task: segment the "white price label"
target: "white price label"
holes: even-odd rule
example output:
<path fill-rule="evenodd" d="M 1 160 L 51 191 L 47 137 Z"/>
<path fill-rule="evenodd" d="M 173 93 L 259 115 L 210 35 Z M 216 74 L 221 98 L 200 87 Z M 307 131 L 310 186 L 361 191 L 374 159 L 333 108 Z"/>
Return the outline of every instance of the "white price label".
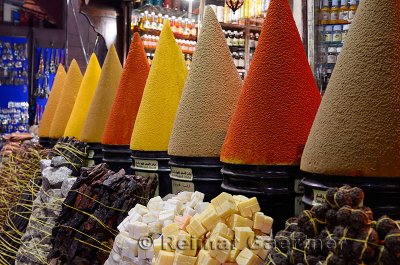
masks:
<path fill-rule="evenodd" d="M 173 194 L 177 194 L 180 192 L 185 191 L 194 192 L 195 190 L 194 183 L 190 182 L 186 182 L 182 181 L 172 180 L 172 192 Z"/>
<path fill-rule="evenodd" d="M 135 165 L 136 169 L 156 170 L 158 170 L 158 161 L 156 160 L 148 160 L 134 159 L 135 161 Z"/>
<path fill-rule="evenodd" d="M 315 205 L 319 205 L 325 202 L 325 197 L 326 191 L 317 190 L 313 190 L 314 199 L 313 200 L 312 204 Z"/>
<path fill-rule="evenodd" d="M 193 180 L 193 175 L 192 170 L 193 169 L 189 168 L 171 167 L 171 171 L 170 175 L 172 179 L 180 180 L 191 181 Z"/>
<path fill-rule="evenodd" d="M 88 157 L 89 159 L 94 157 L 94 150 L 89 150 L 88 153 Z"/>

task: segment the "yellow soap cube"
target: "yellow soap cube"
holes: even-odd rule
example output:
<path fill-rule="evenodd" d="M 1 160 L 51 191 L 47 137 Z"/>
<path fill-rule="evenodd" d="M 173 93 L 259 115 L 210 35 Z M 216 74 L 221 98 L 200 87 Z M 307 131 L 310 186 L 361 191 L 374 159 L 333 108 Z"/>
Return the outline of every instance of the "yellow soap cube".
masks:
<path fill-rule="evenodd" d="M 208 251 L 202 250 L 199 253 L 198 258 L 197 256 L 197 261 L 196 265 L 220 265 L 221 263 L 217 260 L 211 257 Z"/>
<path fill-rule="evenodd" d="M 233 195 L 233 199 L 235 200 L 236 204 L 240 204 L 238 203 L 248 200 L 248 197 L 241 195 Z"/>
<path fill-rule="evenodd" d="M 188 256 L 192 256 L 192 257 L 196 256 L 198 247 L 198 239 L 182 231 L 182 233 L 178 234 L 176 238 L 175 249 L 176 253 L 177 253 Z"/>
<path fill-rule="evenodd" d="M 235 201 L 232 195 L 227 193 L 223 192 L 211 201 L 212 206 L 213 205 L 218 216 L 224 219 L 235 213 L 239 212 L 238 211 Z"/>
<path fill-rule="evenodd" d="M 211 234 L 210 238 L 212 238 L 218 235 L 223 237 L 229 240 L 233 240 L 234 236 L 234 232 L 224 223 L 218 223 L 212 231 Z"/>
<path fill-rule="evenodd" d="M 209 252 L 210 256 L 222 263 L 226 262 L 229 256 L 231 248 L 232 248 L 231 243 L 228 239 L 225 238 L 220 236 L 215 236 L 217 237 L 213 238 Z"/>
<path fill-rule="evenodd" d="M 211 204 L 210 206 L 212 207 L 208 207 L 204 212 L 200 214 L 199 219 L 200 220 L 202 225 L 209 231 L 210 231 L 220 222 L 224 222 L 217 214 L 214 207 Z"/>
<path fill-rule="evenodd" d="M 173 265 L 195 265 L 197 260 L 197 257 L 193 257 L 184 255 L 177 253 L 175 253 L 174 261 Z"/>
<path fill-rule="evenodd" d="M 241 216 L 248 218 L 252 218 L 253 214 L 260 211 L 261 209 L 258 202 L 256 196 L 245 201 L 239 203 L 237 206 Z"/>
<path fill-rule="evenodd" d="M 234 247 L 230 252 L 227 262 L 235 262 L 236 258 L 239 254 L 242 251 Z"/>
<path fill-rule="evenodd" d="M 157 265 L 173 265 L 174 261 L 174 254 L 173 252 L 161 251 L 160 251 L 155 263 Z"/>
<path fill-rule="evenodd" d="M 255 235 L 253 230 L 251 228 L 247 227 L 236 227 L 234 228 L 235 234 L 235 247 L 241 250 L 245 249 L 246 248 L 250 248 L 252 245 L 253 244 Z"/>
<path fill-rule="evenodd" d="M 198 238 L 202 237 L 203 235 L 207 233 L 207 231 L 202 225 L 199 219 L 197 218 L 192 218 L 191 222 L 190 223 L 186 228 L 186 231 L 191 235 Z"/>
<path fill-rule="evenodd" d="M 269 254 L 272 248 L 272 240 L 270 237 L 264 236 L 259 236 L 255 238 L 255 239 L 252 246 L 251 247 L 251 251 L 263 260 L 265 260 Z"/>
<path fill-rule="evenodd" d="M 250 250 L 248 248 L 244 248 L 239 254 L 236 259 L 237 264 L 240 265 L 260 265 L 264 262 L 261 259 Z"/>
<path fill-rule="evenodd" d="M 234 227 L 247 227 L 252 228 L 253 226 L 253 222 L 251 219 L 245 218 L 237 214 L 234 214 L 227 219 L 227 224 L 230 229 L 234 229 Z"/>
<path fill-rule="evenodd" d="M 162 228 L 162 234 L 165 236 L 174 236 L 178 234 L 179 232 L 179 228 L 177 224 L 176 223 L 172 223 Z"/>
<path fill-rule="evenodd" d="M 260 212 L 258 212 L 254 214 L 254 223 L 253 228 L 262 232 L 266 234 L 270 234 L 271 232 L 272 227 L 273 223 L 273 219 L 271 217 L 267 216 Z"/>

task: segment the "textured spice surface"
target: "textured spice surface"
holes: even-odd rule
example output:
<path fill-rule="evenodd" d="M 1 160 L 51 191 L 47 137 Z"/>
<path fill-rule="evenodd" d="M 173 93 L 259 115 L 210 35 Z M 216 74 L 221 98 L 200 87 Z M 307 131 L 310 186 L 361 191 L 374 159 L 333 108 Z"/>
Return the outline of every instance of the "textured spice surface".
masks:
<path fill-rule="evenodd" d="M 51 125 L 58 105 L 62 94 L 64 82 L 67 74 L 63 66 L 60 63 L 54 80 L 52 89 L 48 99 L 38 131 L 39 137 L 49 137 Z"/>
<path fill-rule="evenodd" d="M 270 5 L 257 48 L 245 82 L 221 152 L 221 160 L 226 163 L 256 165 L 291 165 L 300 163 L 300 157 L 321 99 L 311 70 L 287 0 L 273 0 Z"/>
<path fill-rule="evenodd" d="M 155 54 L 143 94 L 142 101 L 138 113 L 134 127 L 130 145 L 132 150 L 151 151 L 167 151 L 170 136 L 179 102 L 188 72 L 181 50 L 177 44 L 168 22 L 166 22 L 160 35 L 160 39 Z"/>
<path fill-rule="evenodd" d="M 175 121 L 169 144 L 169 154 L 176 156 L 213 157 L 219 157 L 220 153 L 225 137 L 227 129 L 235 108 L 242 84 L 241 79 L 233 62 L 232 57 L 220 25 L 212 8 L 208 7 L 205 14 L 202 30 L 185 87 L 182 96 Z"/>
<path fill-rule="evenodd" d="M 76 100 L 64 133 L 64 137 L 76 137 L 79 141 L 81 131 L 84 123 L 86 119 L 89 107 L 100 77 L 101 69 L 97 58 L 94 52 L 91 57 L 82 81 Z"/>
<path fill-rule="evenodd" d="M 339 58 L 311 131 L 302 160 L 301 167 L 304 171 L 333 175 L 399 177 L 400 173 L 400 8 L 400 1 L 394 1 L 364 0 L 360 5 L 345 44 Z"/>
<path fill-rule="evenodd" d="M 71 62 L 65 81 L 60 100 L 58 105 L 52 122 L 49 136 L 52 138 L 58 138 L 63 136 L 66 127 L 76 99 L 83 77 L 79 67 L 75 59 Z"/>
<path fill-rule="evenodd" d="M 150 69 L 144 48 L 138 33 L 135 33 L 124 67 L 116 96 L 103 134 L 102 143 L 109 145 L 129 145 L 133 128 L 141 101 L 143 92 Z"/>
<path fill-rule="evenodd" d="M 80 137 L 81 141 L 92 143 L 101 143 L 103 133 L 117 91 L 120 78 L 121 77 L 122 67 L 115 49 L 114 45 L 112 45 L 109 50 L 103 65 L 98 85 L 92 100 L 85 123 L 82 129 Z"/>

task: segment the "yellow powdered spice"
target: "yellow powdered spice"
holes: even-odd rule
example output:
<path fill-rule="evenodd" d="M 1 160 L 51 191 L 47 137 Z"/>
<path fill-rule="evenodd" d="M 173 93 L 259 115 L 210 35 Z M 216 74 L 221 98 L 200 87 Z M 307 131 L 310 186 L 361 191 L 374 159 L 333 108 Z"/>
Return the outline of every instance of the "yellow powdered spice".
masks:
<path fill-rule="evenodd" d="M 164 25 L 158 45 L 146 84 L 133 132 L 130 146 L 132 150 L 149 151 L 167 151 L 169 140 L 183 88 L 188 72 L 181 49 L 177 44 L 168 22 L 168 20 Z"/>
<path fill-rule="evenodd" d="M 98 60 L 94 52 L 91 57 L 84 76 L 72 111 L 64 133 L 64 137 L 74 137 L 80 140 L 80 135 L 84 122 L 85 122 L 92 98 L 97 87 L 100 76 L 101 70 Z"/>
<path fill-rule="evenodd" d="M 74 58 L 71 63 L 65 80 L 62 93 L 51 125 L 50 134 L 49 133 L 50 138 L 58 138 L 63 136 L 68 121 L 73 108 L 83 77 L 78 65 Z"/>
<path fill-rule="evenodd" d="M 65 80 L 67 74 L 63 66 L 64 65 L 59 65 L 53 84 L 52 89 L 45 108 L 42 119 L 39 126 L 38 133 L 39 137 L 49 137 L 51 125 L 58 105 L 61 98 L 64 84 Z"/>
<path fill-rule="evenodd" d="M 81 132 L 80 139 L 81 141 L 91 143 L 100 143 L 102 138 L 103 132 L 117 91 L 122 69 L 122 67 L 115 49 L 114 45 L 112 45 L 108 52 L 102 68 L 100 77 L 97 88 L 94 95 L 84 124 Z"/>

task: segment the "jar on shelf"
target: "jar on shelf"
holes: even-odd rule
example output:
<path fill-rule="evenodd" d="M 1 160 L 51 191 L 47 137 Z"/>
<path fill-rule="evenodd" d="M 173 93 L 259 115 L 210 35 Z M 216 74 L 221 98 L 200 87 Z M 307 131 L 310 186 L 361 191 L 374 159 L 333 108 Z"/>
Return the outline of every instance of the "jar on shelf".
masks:
<path fill-rule="evenodd" d="M 341 42 L 342 40 L 342 26 L 340 25 L 335 25 L 333 29 L 333 34 L 332 41 L 335 42 Z"/>
<path fill-rule="evenodd" d="M 323 5 L 320 12 L 320 24 L 328 24 L 331 16 L 330 11 L 329 0 L 323 0 Z"/>
<path fill-rule="evenodd" d="M 332 42 L 333 40 L 333 27 L 330 25 L 326 26 L 325 25 L 324 34 L 324 41 L 327 42 Z"/>
<path fill-rule="evenodd" d="M 344 42 L 347 36 L 349 31 L 350 25 L 345 25 L 343 26 L 342 37 L 342 42 Z"/>
<path fill-rule="evenodd" d="M 226 37 L 227 45 L 230 46 L 231 46 L 231 32 L 229 29 L 226 33 Z"/>
<path fill-rule="evenodd" d="M 349 13 L 348 0 L 341 0 L 341 6 L 339 10 L 339 21 L 337 21 L 341 24 L 345 24 L 349 22 Z"/>
<path fill-rule="evenodd" d="M 245 66 L 245 59 L 244 52 L 240 52 L 238 56 L 238 68 L 244 68 Z"/>
<path fill-rule="evenodd" d="M 335 64 L 337 61 L 337 48 L 335 47 L 328 47 L 327 63 L 330 64 Z"/>
<path fill-rule="evenodd" d="M 337 59 L 338 59 L 342 50 L 342 47 L 337 47 Z"/>

